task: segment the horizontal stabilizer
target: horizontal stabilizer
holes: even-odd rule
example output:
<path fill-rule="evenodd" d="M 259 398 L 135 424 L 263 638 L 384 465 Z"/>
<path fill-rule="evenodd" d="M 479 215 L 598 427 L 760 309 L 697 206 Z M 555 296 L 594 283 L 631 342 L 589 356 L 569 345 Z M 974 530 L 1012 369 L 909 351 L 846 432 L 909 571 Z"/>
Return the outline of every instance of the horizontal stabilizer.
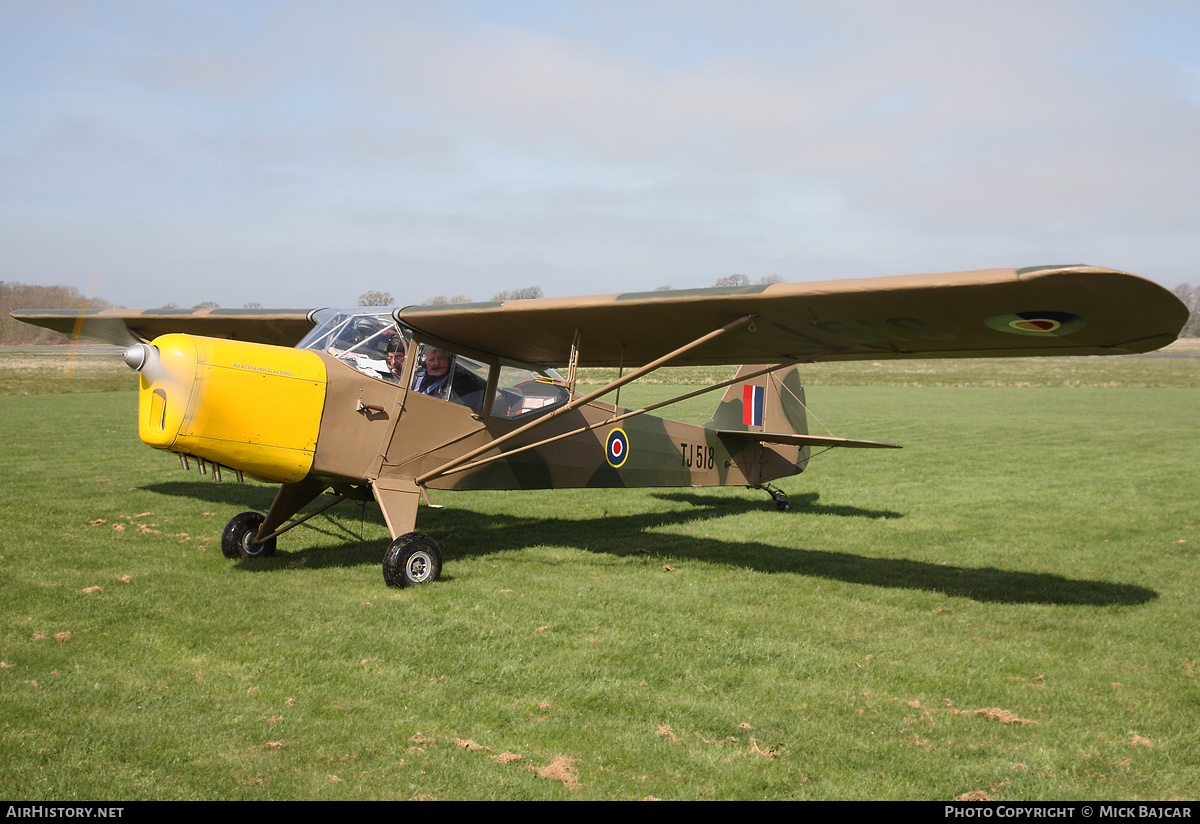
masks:
<path fill-rule="evenodd" d="M 887 442 L 808 435 L 745 431 L 741 430 L 717 430 L 718 436 L 770 443 L 779 443 L 800 446 L 812 446 L 858 448 L 903 448 L 899 445 Z"/>

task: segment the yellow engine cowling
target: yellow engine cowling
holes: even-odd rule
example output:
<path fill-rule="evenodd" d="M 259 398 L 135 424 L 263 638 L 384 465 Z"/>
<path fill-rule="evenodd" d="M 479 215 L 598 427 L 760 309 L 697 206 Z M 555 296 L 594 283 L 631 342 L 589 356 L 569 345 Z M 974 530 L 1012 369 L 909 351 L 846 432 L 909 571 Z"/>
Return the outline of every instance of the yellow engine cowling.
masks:
<path fill-rule="evenodd" d="M 150 347 L 144 347 L 139 367 L 139 436 L 153 447 L 193 456 L 275 482 L 295 482 L 306 476 L 312 465 L 324 405 L 327 374 L 321 358 L 313 352 L 259 344 L 171 333 L 157 338 Z"/>

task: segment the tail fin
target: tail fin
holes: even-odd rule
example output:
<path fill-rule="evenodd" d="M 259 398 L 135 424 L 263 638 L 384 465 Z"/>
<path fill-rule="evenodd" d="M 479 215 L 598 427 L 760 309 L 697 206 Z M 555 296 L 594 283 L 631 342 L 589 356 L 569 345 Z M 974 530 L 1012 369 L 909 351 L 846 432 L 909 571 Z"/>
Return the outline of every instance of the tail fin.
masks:
<path fill-rule="evenodd" d="M 747 479 L 760 484 L 777 478 L 800 473 L 806 467 L 810 453 L 809 445 L 795 442 L 808 434 L 804 394 L 797 368 L 793 366 L 734 383 L 728 388 L 705 428 L 715 430 L 741 468 Z M 748 375 L 765 367 L 758 365 L 742 365 L 736 376 Z"/>
<path fill-rule="evenodd" d="M 776 434 L 804 435 L 808 433 L 804 393 L 796 365 L 735 383 L 728 388 L 705 428 L 723 431 L 760 432 Z M 742 365 L 735 377 L 749 374 L 764 368 L 760 365 Z"/>

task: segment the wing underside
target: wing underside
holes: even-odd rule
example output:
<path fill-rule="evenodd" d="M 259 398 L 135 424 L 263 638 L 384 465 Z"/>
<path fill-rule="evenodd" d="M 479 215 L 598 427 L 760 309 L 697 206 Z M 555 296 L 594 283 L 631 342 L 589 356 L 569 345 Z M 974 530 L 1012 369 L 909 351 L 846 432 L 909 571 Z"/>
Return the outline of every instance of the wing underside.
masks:
<path fill-rule="evenodd" d="M 1172 293 L 1152 282 L 1123 272 L 1086 266 L 1056 266 L 804 283 L 793 283 L 438 306 L 414 306 L 396 312 L 397 318 L 421 333 L 453 345 L 540 366 L 566 366 L 578 331 L 578 366 L 639 367 L 744 317 L 750 321 L 695 347 L 671 361 L 675 366 L 914 358 L 1129 354 L 1155 350 L 1175 340 L 1189 312 Z M 311 313 L 304 310 L 219 309 L 189 310 L 116 310 L 19 310 L 11 314 L 20 320 L 70 334 L 122 345 L 175 332 L 293 347 L 312 329 Z"/>
<path fill-rule="evenodd" d="M 1174 340 L 1188 317 L 1187 309 L 1175 296 L 1157 284 L 1130 274 L 1088 266 L 1056 266 L 808 283 L 797 283 L 408 308 L 396 314 L 417 330 L 454 344 L 534 364 L 559 367 L 567 362 L 576 330 L 580 333 L 579 366 L 640 366 L 743 316 L 754 316 L 750 324 L 701 345 L 673 361 L 672 366 L 780 362 L 792 359 L 817 361 L 912 358 L 1127 354 L 1155 350 Z"/>
<path fill-rule="evenodd" d="M 163 334 L 182 333 L 291 347 L 300 341 L 313 327 L 308 310 L 284 309 L 280 310 L 262 309 L 173 309 L 140 310 L 110 309 L 106 310 L 18 310 L 11 313 L 18 320 L 73 336 L 124 346 L 136 341 L 147 342 Z"/>

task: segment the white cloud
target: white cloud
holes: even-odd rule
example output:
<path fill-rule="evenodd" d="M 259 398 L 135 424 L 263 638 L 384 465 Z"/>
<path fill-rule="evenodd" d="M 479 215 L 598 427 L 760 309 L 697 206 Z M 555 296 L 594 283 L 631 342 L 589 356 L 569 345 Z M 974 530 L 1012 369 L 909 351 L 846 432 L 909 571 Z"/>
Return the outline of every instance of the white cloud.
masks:
<path fill-rule="evenodd" d="M 0 126 L 0 235 L 15 242 L 8 277 L 66 281 L 103 259 L 115 270 L 154 272 L 138 288 L 195 293 L 174 302 L 272 303 L 281 291 L 301 303 L 350 302 L 367 287 L 400 293 L 437 277 L 436 291 L 474 295 L 540 282 L 549 294 L 705 284 L 733 271 L 798 279 L 1080 260 L 1143 270 L 1168 282 L 1188 279 L 1196 247 L 1199 123 L 1194 44 L 1198 17 L 1170 3 L 852 2 L 477 4 L 206 4 L 205 9 L 137 3 L 64 4 L 58 12 L 0 9 L 0 104 L 13 115 Z"/>

